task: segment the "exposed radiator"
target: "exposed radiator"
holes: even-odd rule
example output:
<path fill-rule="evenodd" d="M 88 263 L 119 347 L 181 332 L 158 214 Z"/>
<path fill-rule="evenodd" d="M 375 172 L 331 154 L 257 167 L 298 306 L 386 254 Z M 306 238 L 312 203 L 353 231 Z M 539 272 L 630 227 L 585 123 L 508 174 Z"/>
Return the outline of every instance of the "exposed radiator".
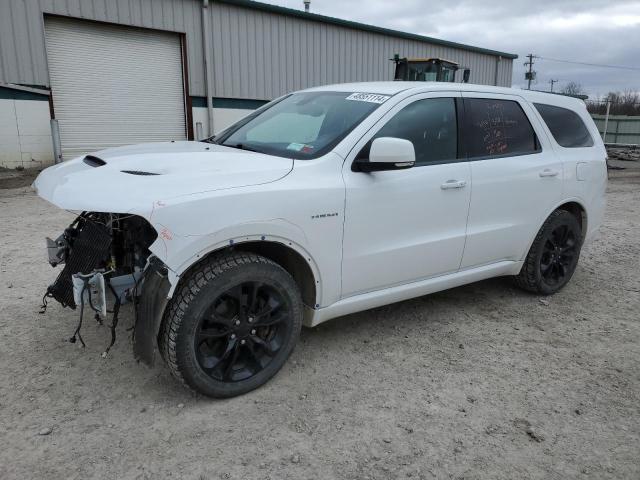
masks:
<path fill-rule="evenodd" d="M 63 305 L 75 309 L 76 305 L 74 300 L 73 291 L 72 275 L 76 273 L 90 274 L 94 269 L 104 266 L 104 262 L 109 256 L 112 239 L 108 228 L 104 225 L 89 220 L 85 220 L 75 239 L 69 255 L 62 270 L 53 284 L 48 287 L 47 295 L 52 297 Z"/>

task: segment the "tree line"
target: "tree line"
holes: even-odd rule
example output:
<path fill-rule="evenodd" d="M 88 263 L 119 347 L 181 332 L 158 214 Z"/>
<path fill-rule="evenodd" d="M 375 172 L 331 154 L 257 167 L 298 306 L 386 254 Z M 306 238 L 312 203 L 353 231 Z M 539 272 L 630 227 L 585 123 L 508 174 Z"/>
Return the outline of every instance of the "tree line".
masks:
<path fill-rule="evenodd" d="M 617 115 L 640 116 L 640 92 L 629 89 L 622 92 L 611 92 L 601 97 L 590 98 L 585 101 L 589 113 L 605 115 L 607 104 L 610 100 L 610 115 Z M 571 81 L 566 84 L 559 92 L 563 94 L 573 96 L 585 95 L 586 93 L 581 84 L 577 82 Z"/>
<path fill-rule="evenodd" d="M 590 99 L 586 101 L 588 111 L 593 114 L 606 114 L 607 101 L 611 101 L 610 111 L 610 115 L 617 115 L 640 116 L 640 93 L 630 90 L 626 90 L 623 92 L 610 92 L 601 98 Z"/>

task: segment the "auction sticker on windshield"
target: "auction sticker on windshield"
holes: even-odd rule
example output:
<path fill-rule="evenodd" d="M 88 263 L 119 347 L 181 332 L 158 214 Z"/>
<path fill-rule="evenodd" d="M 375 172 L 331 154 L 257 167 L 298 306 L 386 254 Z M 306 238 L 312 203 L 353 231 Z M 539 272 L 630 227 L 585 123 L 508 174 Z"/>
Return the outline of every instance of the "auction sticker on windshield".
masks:
<path fill-rule="evenodd" d="M 308 153 L 312 153 L 314 147 L 311 145 L 296 143 L 290 143 L 287 147 L 286 146 L 287 150 L 292 150 L 297 152 Z"/>
<path fill-rule="evenodd" d="M 390 96 L 381 95 L 377 94 L 365 93 L 354 93 L 345 98 L 346 100 L 359 101 L 381 104 L 390 98 Z"/>

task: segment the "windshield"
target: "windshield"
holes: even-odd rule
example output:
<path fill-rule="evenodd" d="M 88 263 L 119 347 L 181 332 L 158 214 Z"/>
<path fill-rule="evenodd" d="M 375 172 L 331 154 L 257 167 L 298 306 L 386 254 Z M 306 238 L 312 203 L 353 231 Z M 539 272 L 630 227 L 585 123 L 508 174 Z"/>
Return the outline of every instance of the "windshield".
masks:
<path fill-rule="evenodd" d="M 413 62 L 409 64 L 409 74 L 407 80 L 412 81 L 437 81 L 438 66 L 430 62 Z"/>
<path fill-rule="evenodd" d="M 247 117 L 214 138 L 214 142 L 222 145 L 297 159 L 309 159 L 316 158 L 328 152 L 367 116 L 389 97 L 384 95 L 344 92 L 303 92 L 291 95 Z"/>

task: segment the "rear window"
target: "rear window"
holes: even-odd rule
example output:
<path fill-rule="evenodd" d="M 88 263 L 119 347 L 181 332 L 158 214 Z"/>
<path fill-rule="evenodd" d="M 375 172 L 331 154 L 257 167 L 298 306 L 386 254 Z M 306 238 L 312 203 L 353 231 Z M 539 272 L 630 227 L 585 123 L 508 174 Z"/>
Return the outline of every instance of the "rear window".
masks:
<path fill-rule="evenodd" d="M 465 114 L 467 121 L 467 127 L 465 134 L 468 158 L 485 158 L 520 155 L 534 153 L 540 150 L 535 132 L 523 110 L 516 101 L 495 99 L 464 98 Z"/>
<path fill-rule="evenodd" d="M 570 148 L 589 147 L 593 146 L 593 140 L 586 126 L 578 114 L 568 109 L 550 105 L 535 103 L 534 105 L 547 125 L 557 143 L 564 147 Z"/>

